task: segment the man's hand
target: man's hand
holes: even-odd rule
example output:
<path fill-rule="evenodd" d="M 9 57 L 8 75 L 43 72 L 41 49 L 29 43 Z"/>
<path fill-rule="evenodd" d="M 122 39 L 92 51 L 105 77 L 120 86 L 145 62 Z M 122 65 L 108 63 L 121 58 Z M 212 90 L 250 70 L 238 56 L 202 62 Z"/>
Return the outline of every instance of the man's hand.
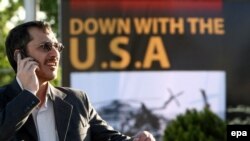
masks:
<path fill-rule="evenodd" d="M 134 141 L 155 141 L 155 139 L 152 134 L 147 131 L 144 131 L 137 133 L 133 140 Z"/>
<path fill-rule="evenodd" d="M 17 76 L 20 81 L 21 81 L 23 88 L 35 94 L 38 90 L 39 86 L 38 79 L 36 75 L 36 69 L 39 69 L 38 64 L 33 58 L 29 57 L 22 59 L 21 58 L 21 54 L 19 53 L 17 53 Z"/>

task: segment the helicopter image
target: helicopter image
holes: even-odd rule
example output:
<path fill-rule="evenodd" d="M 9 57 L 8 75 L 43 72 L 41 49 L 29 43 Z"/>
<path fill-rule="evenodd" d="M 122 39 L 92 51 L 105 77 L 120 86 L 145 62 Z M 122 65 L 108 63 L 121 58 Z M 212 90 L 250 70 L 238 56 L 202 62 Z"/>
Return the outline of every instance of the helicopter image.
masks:
<path fill-rule="evenodd" d="M 166 123 L 170 122 L 171 120 L 161 115 L 155 114 L 154 112 L 158 110 L 166 109 L 168 105 L 172 102 L 175 102 L 177 106 L 180 106 L 180 102 L 178 101 L 178 97 L 179 97 L 185 93 L 182 91 L 176 94 L 173 93 L 171 89 L 168 89 L 169 97 L 160 107 L 149 108 L 143 101 L 133 100 L 113 100 L 98 109 L 98 113 L 99 113 L 101 117 L 111 124 L 114 128 L 126 134 L 131 136 L 141 130 L 147 130 L 151 132 L 155 137 L 158 141 L 160 139 Z"/>

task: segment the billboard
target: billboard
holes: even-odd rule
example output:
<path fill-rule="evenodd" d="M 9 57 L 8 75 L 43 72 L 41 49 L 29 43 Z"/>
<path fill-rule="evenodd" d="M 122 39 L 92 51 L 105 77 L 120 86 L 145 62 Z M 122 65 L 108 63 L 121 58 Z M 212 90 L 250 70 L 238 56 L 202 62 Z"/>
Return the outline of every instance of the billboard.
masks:
<path fill-rule="evenodd" d="M 200 110 L 207 105 L 219 116 L 223 119 L 228 119 L 229 123 L 236 123 L 240 116 L 240 122 L 244 122 L 247 114 L 242 115 L 237 112 L 245 112 L 248 106 L 250 88 L 246 85 L 250 83 L 250 67 L 248 63 L 250 50 L 249 46 L 250 18 L 248 14 L 250 3 L 232 2 L 217 0 L 159 0 L 155 1 L 143 0 L 90 0 L 61 0 L 61 28 L 62 40 L 65 47 L 62 58 L 63 70 L 63 85 L 80 89 L 86 92 L 101 116 L 117 129 L 125 133 L 132 134 L 140 129 L 153 131 L 155 136 L 160 138 L 166 125 L 180 113 L 184 113 L 186 109 L 195 108 Z"/>

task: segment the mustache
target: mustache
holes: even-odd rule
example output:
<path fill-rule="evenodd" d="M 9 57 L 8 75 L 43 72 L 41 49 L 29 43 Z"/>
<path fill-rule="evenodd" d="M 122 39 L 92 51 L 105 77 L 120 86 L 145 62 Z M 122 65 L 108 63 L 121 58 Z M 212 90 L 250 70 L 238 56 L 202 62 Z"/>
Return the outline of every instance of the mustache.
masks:
<path fill-rule="evenodd" d="M 50 61 L 59 61 L 59 58 L 57 57 L 51 57 L 46 60 Z"/>
<path fill-rule="evenodd" d="M 59 58 L 57 57 L 51 57 L 47 59 L 46 58 L 45 63 L 50 62 L 54 62 L 58 63 L 59 62 Z"/>

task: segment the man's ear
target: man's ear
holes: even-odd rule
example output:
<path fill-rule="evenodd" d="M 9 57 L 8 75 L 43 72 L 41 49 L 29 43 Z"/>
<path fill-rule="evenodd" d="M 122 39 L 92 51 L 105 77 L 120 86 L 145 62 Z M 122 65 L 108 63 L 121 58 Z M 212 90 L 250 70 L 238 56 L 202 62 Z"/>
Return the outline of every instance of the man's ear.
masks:
<path fill-rule="evenodd" d="M 19 52 L 20 54 L 20 49 L 15 49 L 14 54 L 14 59 L 17 63 L 17 56 Z"/>

